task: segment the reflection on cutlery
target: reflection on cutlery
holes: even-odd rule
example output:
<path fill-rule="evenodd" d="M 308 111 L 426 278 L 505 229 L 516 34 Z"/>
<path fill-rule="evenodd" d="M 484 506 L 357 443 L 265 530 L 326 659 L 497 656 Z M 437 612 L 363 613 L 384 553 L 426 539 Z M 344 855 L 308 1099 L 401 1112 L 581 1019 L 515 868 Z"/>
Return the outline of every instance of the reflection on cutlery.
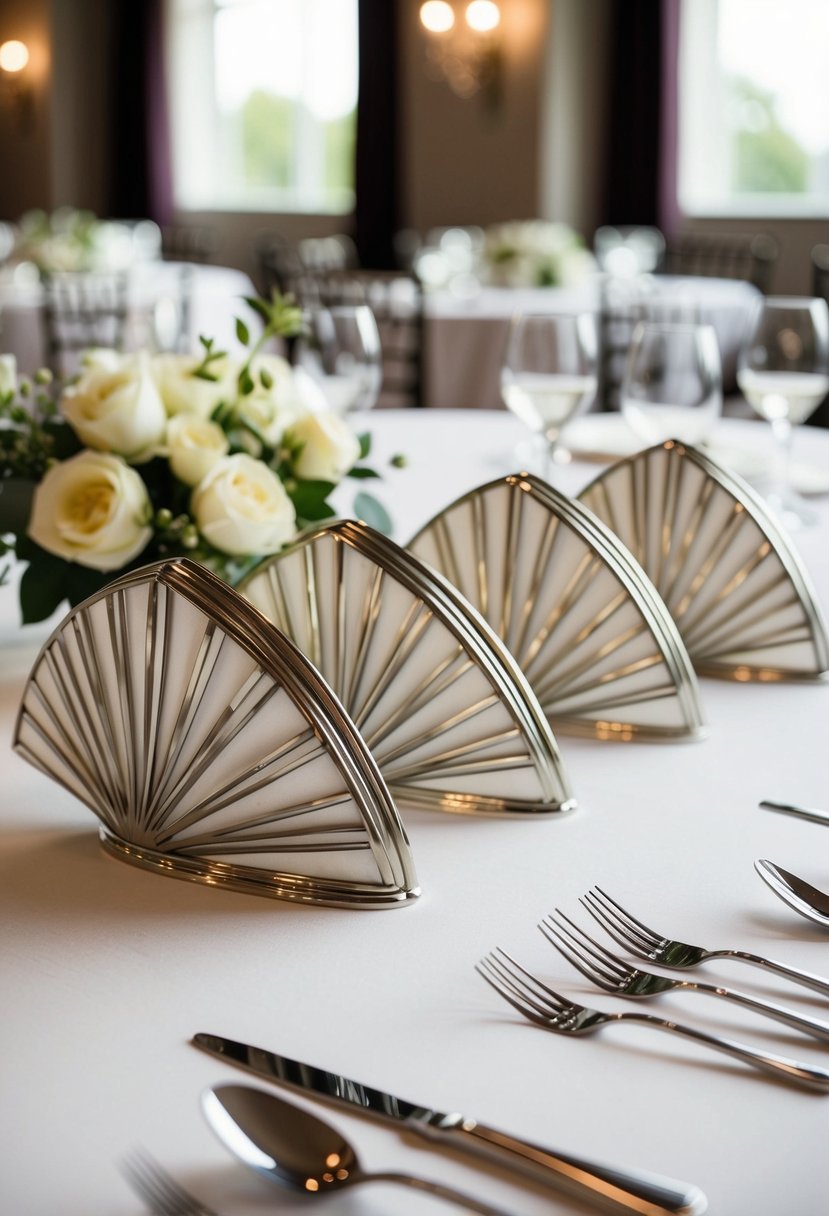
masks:
<path fill-rule="evenodd" d="M 825 1042 L 829 1042 L 829 1023 L 806 1017 L 791 1010 L 732 989 L 686 979 L 670 978 L 636 968 L 624 962 L 591 937 L 560 910 L 556 909 L 557 916 L 551 914 L 540 923 L 539 928 L 560 953 L 590 981 L 600 988 L 620 996 L 635 998 L 647 998 L 673 990 L 695 991 L 730 1000 L 756 1012 L 774 1019 Z"/>
<path fill-rule="evenodd" d="M 594 887 L 579 901 L 614 939 L 634 955 L 673 969 L 691 968 L 712 959 L 725 958 L 746 962 L 785 977 L 825 995 L 829 995 L 829 980 L 822 977 L 746 951 L 733 949 L 719 949 L 711 950 L 661 936 L 638 920 L 598 887 Z"/>
<path fill-rule="evenodd" d="M 650 1014 L 628 1012 L 622 1013 L 607 1013 L 575 1003 L 553 990 L 500 949 L 482 959 L 476 968 L 485 980 L 511 1005 L 530 1021 L 556 1033 L 568 1035 L 587 1035 L 605 1025 L 617 1022 L 631 1022 L 646 1025 L 685 1037 L 745 1062 L 767 1074 L 813 1090 L 829 1091 L 829 1072 L 812 1068 L 776 1054 L 763 1052 L 729 1039 Z"/>
<path fill-rule="evenodd" d="M 755 869 L 776 895 L 799 914 L 824 927 L 829 927 L 829 894 L 812 886 L 804 880 L 766 859 L 755 860 Z"/>
<path fill-rule="evenodd" d="M 219 1216 L 214 1210 L 202 1203 L 175 1181 L 158 1162 L 142 1149 L 133 1153 L 121 1163 L 122 1171 L 130 1184 L 155 1216 Z"/>
<path fill-rule="evenodd" d="M 659 1216 L 669 1213 L 691 1216 L 705 1211 L 708 1203 L 697 1187 L 653 1174 L 601 1165 L 533 1144 L 488 1127 L 458 1113 L 442 1113 L 403 1100 L 350 1079 L 277 1054 L 214 1035 L 199 1033 L 191 1040 L 195 1046 L 260 1077 L 291 1089 L 344 1105 L 352 1111 L 371 1115 L 448 1147 L 471 1152 L 497 1166 L 512 1169 L 560 1193 L 565 1190 L 610 1211 Z"/>
<path fill-rule="evenodd" d="M 508 1216 L 505 1211 L 474 1199 L 446 1185 L 395 1171 L 368 1173 L 364 1171 L 352 1146 L 337 1129 L 304 1109 L 272 1093 L 249 1086 L 221 1085 L 207 1091 L 202 1102 L 204 1114 L 213 1130 L 228 1150 L 245 1164 L 275 1182 L 314 1198 L 322 1198 L 338 1190 L 368 1182 L 388 1182 L 400 1184 L 440 1197 L 483 1216 Z"/>
<path fill-rule="evenodd" d="M 829 824 L 829 812 L 771 800 L 764 800 L 759 803 L 760 807 L 786 813 L 798 817 L 825 824 Z"/>

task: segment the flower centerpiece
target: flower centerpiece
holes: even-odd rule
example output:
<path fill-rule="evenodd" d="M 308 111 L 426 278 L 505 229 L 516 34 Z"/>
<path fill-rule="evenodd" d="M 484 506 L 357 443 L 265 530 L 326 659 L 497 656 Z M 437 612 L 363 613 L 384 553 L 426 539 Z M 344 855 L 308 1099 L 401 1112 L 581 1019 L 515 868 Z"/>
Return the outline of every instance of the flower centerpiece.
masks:
<path fill-rule="evenodd" d="M 587 279 L 596 269 L 595 260 L 578 234 L 566 224 L 539 220 L 529 220 L 492 225 L 485 230 L 482 256 L 485 276 L 492 285 L 517 287 L 573 286 Z"/>
<path fill-rule="evenodd" d="M 255 341 L 245 320 L 237 318 L 236 333 L 246 358 L 233 358 L 205 337 L 196 356 L 90 350 L 84 357 L 80 374 L 68 385 L 57 384 L 46 370 L 18 380 L 12 356 L 0 356 L 0 553 L 26 564 L 19 584 L 22 619 L 25 624 L 48 618 L 65 600 L 73 606 L 125 571 L 168 557 L 186 555 L 202 562 L 232 585 L 261 557 L 278 552 L 302 526 L 336 514 L 328 499 L 344 476 L 363 479 L 379 476 L 361 461 L 370 453 L 370 435 L 356 436 L 341 418 L 327 409 L 312 380 L 281 357 L 266 350 L 272 339 L 296 336 L 304 320 L 291 298 L 276 295 L 269 301 L 253 297 L 246 301 L 262 324 Z M 362 518 L 380 530 L 389 531 L 390 521 L 379 501 L 361 492 L 353 505 Z"/>

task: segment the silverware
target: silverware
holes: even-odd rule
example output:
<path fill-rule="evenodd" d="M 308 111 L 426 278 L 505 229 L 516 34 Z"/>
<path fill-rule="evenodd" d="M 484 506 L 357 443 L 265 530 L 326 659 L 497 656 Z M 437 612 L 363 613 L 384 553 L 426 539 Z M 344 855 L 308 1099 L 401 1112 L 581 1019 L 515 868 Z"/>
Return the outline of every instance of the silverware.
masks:
<path fill-rule="evenodd" d="M 215 1210 L 205 1205 L 183 1187 L 145 1150 L 137 1150 L 121 1161 L 121 1169 L 126 1179 L 155 1216 L 218 1216 Z"/>
<path fill-rule="evenodd" d="M 268 1051 L 211 1034 L 197 1033 L 192 1044 L 263 1079 L 376 1118 L 433 1142 L 483 1158 L 501 1168 L 510 1168 L 557 1193 L 569 1192 L 614 1212 L 640 1213 L 655 1216 L 667 1213 L 689 1216 L 706 1211 L 707 1201 L 697 1187 L 665 1177 L 591 1162 L 525 1141 L 479 1123 L 459 1113 L 444 1113 L 420 1106 L 348 1078 Z"/>
<path fill-rule="evenodd" d="M 685 1037 L 736 1058 L 774 1077 L 814 1090 L 829 1091 L 829 1073 L 803 1065 L 788 1058 L 760 1051 L 732 1040 L 710 1034 L 674 1021 L 643 1013 L 607 1013 L 575 1003 L 549 987 L 500 949 L 479 961 L 476 968 L 485 980 L 511 1005 L 529 1020 L 553 1032 L 575 1036 L 590 1034 L 605 1025 L 617 1022 L 630 1022 L 646 1025 Z"/>
<path fill-rule="evenodd" d="M 595 887 L 579 901 L 616 941 L 635 955 L 671 969 L 683 970 L 717 958 L 728 958 L 748 963 L 783 976 L 796 983 L 801 984 L 825 995 L 829 995 L 829 980 L 822 977 L 746 951 L 734 949 L 708 949 L 662 936 L 636 919 L 599 887 Z"/>
<path fill-rule="evenodd" d="M 364 1172 L 354 1149 L 338 1129 L 299 1106 L 275 1094 L 249 1086 L 223 1085 L 206 1091 L 201 1104 L 209 1125 L 228 1150 L 243 1163 L 271 1180 L 314 1199 L 323 1198 L 339 1190 L 369 1182 L 389 1182 L 403 1185 L 437 1196 L 483 1216 L 509 1216 L 504 1210 L 482 1202 L 443 1184 L 395 1171 Z"/>
<path fill-rule="evenodd" d="M 730 1000 L 756 1012 L 774 1019 L 825 1042 L 829 1042 L 829 1023 L 806 1017 L 786 1008 L 722 986 L 663 976 L 636 968 L 624 962 L 589 935 L 560 910 L 556 909 L 557 916 L 550 913 L 538 926 L 551 944 L 590 981 L 603 990 L 629 998 L 647 998 L 673 990 L 695 991 Z"/>
<path fill-rule="evenodd" d="M 829 927 L 829 894 L 812 886 L 804 880 L 766 859 L 755 860 L 755 868 L 760 876 L 778 897 L 795 911 L 806 918 L 824 927 Z"/>
<path fill-rule="evenodd" d="M 813 808 L 808 808 L 792 804 L 763 799 L 759 804 L 760 807 L 781 812 L 812 821 L 829 825 L 829 812 Z"/>

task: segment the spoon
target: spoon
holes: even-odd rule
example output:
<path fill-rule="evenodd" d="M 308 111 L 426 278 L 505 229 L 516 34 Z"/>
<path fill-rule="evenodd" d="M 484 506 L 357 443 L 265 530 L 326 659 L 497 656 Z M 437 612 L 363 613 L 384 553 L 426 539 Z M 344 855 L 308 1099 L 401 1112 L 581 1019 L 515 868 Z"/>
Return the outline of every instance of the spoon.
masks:
<path fill-rule="evenodd" d="M 354 1149 L 338 1130 L 306 1110 L 279 1096 L 250 1086 L 227 1084 L 208 1089 L 202 1097 L 202 1108 L 209 1125 L 228 1150 L 246 1165 L 284 1186 L 317 1197 L 365 1182 L 386 1182 L 399 1183 L 438 1196 L 484 1216 L 510 1216 L 505 1211 L 472 1199 L 451 1187 L 406 1174 L 390 1171 L 367 1173 L 362 1169 Z"/>
<path fill-rule="evenodd" d="M 825 927 L 829 927 L 829 894 L 812 886 L 804 880 L 767 860 L 761 859 L 755 861 L 755 868 L 760 876 L 778 897 L 801 915 Z"/>

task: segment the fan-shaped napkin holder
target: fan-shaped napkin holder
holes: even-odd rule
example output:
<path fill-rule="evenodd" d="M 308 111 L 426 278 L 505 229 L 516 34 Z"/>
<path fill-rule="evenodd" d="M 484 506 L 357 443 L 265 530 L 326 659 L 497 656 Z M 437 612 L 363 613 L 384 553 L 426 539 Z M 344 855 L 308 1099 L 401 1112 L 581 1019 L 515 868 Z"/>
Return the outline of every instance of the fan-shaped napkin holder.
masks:
<path fill-rule="evenodd" d="M 575 806 L 556 742 L 538 699 L 503 644 L 459 591 L 413 555 L 361 522 L 349 520 L 322 524 L 299 537 L 291 547 L 259 564 L 239 585 L 239 591 L 306 654 L 340 698 L 398 801 L 423 808 L 479 813 L 551 813 Z"/>
<path fill-rule="evenodd" d="M 769 681 L 818 678 L 829 670 L 829 645 L 825 623 L 806 571 L 791 542 L 759 495 L 744 481 L 696 449 L 673 439 L 613 464 L 584 489 L 579 499 L 610 527 L 646 571 L 670 611 L 698 673 L 741 681 Z"/>
<path fill-rule="evenodd" d="M 603 739 L 654 739 L 698 737 L 703 729 L 695 674 L 678 631 L 649 579 L 613 533 L 583 503 L 567 498 L 536 477 L 521 472 L 481 485 L 440 512 L 410 541 L 408 548 L 445 576 L 472 602 L 512 653 L 556 729 Z"/>

